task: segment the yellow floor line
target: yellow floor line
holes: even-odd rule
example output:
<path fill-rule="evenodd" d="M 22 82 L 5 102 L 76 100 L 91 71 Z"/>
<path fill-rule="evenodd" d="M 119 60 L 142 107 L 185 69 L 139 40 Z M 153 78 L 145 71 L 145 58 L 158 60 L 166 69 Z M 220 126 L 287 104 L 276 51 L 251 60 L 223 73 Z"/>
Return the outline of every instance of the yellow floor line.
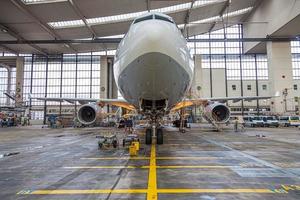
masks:
<path fill-rule="evenodd" d="M 187 166 L 183 166 L 177 165 L 179 166 L 173 165 L 175 166 L 156 166 L 156 168 L 163 169 L 186 169 L 184 168 L 193 169 L 220 169 L 229 168 L 233 166 L 220 166 L 210 165 L 212 166 L 208 165 L 207 166 L 205 165 L 195 165 Z"/>
<path fill-rule="evenodd" d="M 150 167 L 148 166 L 74 166 L 70 167 L 63 167 L 66 169 L 147 169 Z"/>
<path fill-rule="evenodd" d="M 205 160 L 216 159 L 219 157 L 156 157 L 156 160 Z"/>
<path fill-rule="evenodd" d="M 276 193 L 276 192 L 270 189 L 158 189 L 157 192 L 160 193 L 168 193 L 172 194 L 181 193 Z"/>
<path fill-rule="evenodd" d="M 117 194 L 143 194 L 147 193 L 147 200 L 157 200 L 157 195 L 158 193 L 165 194 L 169 194 L 192 193 L 224 193 L 222 194 L 229 193 L 266 193 L 264 194 L 279 193 L 274 190 L 268 189 L 157 189 L 156 186 L 156 182 L 151 188 L 145 189 L 112 189 L 114 190 L 108 189 L 89 189 L 83 190 L 77 189 L 79 190 L 63 190 L 57 189 L 59 190 L 37 190 L 33 191 L 25 190 L 19 192 L 16 194 L 23 195 L 59 195 L 65 195 L 88 194 L 110 194 L 108 193 Z M 287 191 L 283 193 L 288 193 Z"/>
<path fill-rule="evenodd" d="M 147 189 L 112 189 L 114 190 L 108 189 L 99 189 L 81 190 L 61 190 L 57 189 L 59 190 L 44 190 L 26 191 L 21 191 L 18 193 L 16 194 L 26 194 L 45 195 L 66 195 L 85 194 L 110 194 L 108 193 L 117 194 L 121 194 L 140 193 L 147 193 Z"/>
<path fill-rule="evenodd" d="M 64 169 L 146 169 L 150 168 L 163 169 L 224 169 L 234 167 L 236 166 L 228 166 L 210 165 L 192 165 L 188 166 L 182 165 L 177 165 L 167 166 L 161 165 L 163 166 L 157 165 L 153 166 L 149 165 L 151 166 L 78 166 L 64 167 Z"/>
<path fill-rule="evenodd" d="M 100 158 L 94 157 L 90 157 L 88 158 L 80 158 L 83 160 L 148 160 L 151 158 L 149 157 L 98 157 Z M 223 157 L 156 157 L 156 160 L 206 160 L 222 158 Z"/>
<path fill-rule="evenodd" d="M 156 148 L 154 142 L 151 146 L 150 166 L 149 171 L 148 182 L 147 199 L 148 200 L 157 200 L 157 182 L 156 165 Z"/>
<path fill-rule="evenodd" d="M 95 157 L 96 158 L 91 157 L 93 158 L 82 158 L 80 159 L 87 160 L 148 160 L 151 158 L 149 157 L 103 157 L 99 158 Z"/>

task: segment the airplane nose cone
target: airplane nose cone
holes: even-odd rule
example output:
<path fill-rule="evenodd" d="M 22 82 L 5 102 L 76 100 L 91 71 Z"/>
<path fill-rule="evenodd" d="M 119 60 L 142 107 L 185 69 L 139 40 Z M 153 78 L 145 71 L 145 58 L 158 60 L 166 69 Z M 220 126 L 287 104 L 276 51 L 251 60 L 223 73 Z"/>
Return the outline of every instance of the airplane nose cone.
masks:
<path fill-rule="evenodd" d="M 167 27 L 163 24 L 158 22 L 154 22 L 149 24 L 148 24 L 144 27 L 143 34 L 145 39 L 148 43 L 153 44 L 161 43 L 166 34 L 168 34 Z"/>
<path fill-rule="evenodd" d="M 148 30 L 150 31 L 146 33 L 147 35 L 148 40 L 151 42 L 157 42 L 161 39 L 162 33 L 161 35 L 161 30 L 157 29 L 153 30 Z"/>

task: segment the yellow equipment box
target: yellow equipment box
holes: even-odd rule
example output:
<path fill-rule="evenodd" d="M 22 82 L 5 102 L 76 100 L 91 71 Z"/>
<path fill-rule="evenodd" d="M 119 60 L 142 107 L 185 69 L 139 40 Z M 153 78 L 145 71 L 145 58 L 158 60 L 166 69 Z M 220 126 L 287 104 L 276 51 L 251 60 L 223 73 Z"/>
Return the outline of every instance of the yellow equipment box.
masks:
<path fill-rule="evenodd" d="M 134 145 L 135 146 L 137 151 L 139 151 L 140 147 L 140 143 L 137 141 L 133 142 L 132 141 L 132 145 Z"/>
<path fill-rule="evenodd" d="M 135 145 L 131 145 L 130 147 L 129 145 L 129 152 L 130 156 L 137 156 L 137 149 Z"/>

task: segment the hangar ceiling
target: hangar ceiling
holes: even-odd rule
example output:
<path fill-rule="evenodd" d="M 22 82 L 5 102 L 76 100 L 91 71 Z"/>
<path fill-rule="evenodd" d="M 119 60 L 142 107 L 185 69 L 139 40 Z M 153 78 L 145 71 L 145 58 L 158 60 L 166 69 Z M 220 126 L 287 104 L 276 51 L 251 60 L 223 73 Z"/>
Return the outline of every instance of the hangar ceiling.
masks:
<path fill-rule="evenodd" d="M 127 31 L 133 19 L 144 12 L 153 11 L 163 12 L 171 16 L 186 36 L 199 34 L 221 28 L 225 25 L 230 25 L 243 22 L 247 17 L 262 0 L 160 0 L 60 0 L 6 0 L 0 2 L 0 41 L 17 40 L 25 40 L 86 39 L 106 37 L 122 37 Z M 40 53 L 44 54 L 59 53 L 68 53 L 98 51 L 116 49 L 116 44 L 28 44 L 7 44 L 0 46 L 0 49 L 17 53 Z"/>

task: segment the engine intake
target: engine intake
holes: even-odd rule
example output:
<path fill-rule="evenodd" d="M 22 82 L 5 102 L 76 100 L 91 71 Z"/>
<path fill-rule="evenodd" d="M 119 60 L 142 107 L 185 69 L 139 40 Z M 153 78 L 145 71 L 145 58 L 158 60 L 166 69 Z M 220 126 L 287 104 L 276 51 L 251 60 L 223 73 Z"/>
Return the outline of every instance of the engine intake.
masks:
<path fill-rule="evenodd" d="M 229 108 L 225 105 L 220 103 L 212 103 L 204 108 L 204 114 L 209 120 L 213 120 L 219 123 L 226 123 L 230 118 L 230 112 Z"/>
<path fill-rule="evenodd" d="M 82 106 L 78 109 L 77 117 L 79 121 L 79 122 L 85 125 L 90 125 L 94 123 L 97 119 L 97 118 L 99 111 L 99 107 L 95 104 L 86 104 Z"/>

